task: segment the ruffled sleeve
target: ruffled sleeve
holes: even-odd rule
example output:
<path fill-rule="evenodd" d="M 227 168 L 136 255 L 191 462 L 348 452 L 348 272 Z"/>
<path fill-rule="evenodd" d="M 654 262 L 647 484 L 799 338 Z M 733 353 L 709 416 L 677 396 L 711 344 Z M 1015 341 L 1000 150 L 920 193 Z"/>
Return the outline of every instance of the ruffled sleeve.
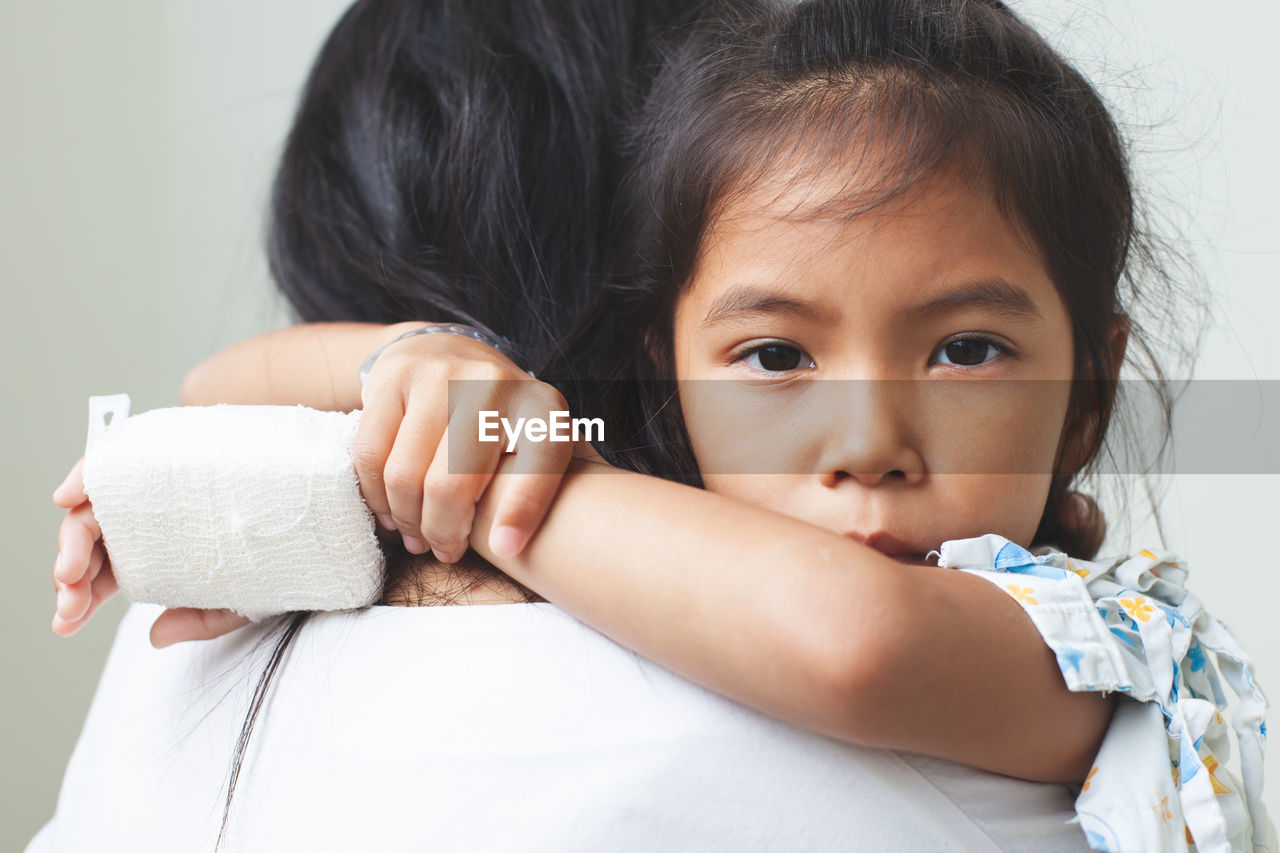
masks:
<path fill-rule="evenodd" d="M 1276 835 L 1261 799 L 1266 699 L 1254 678 L 1252 664 L 1235 636 L 1184 587 L 1188 571 L 1170 553 L 1147 550 L 1114 562 L 1082 561 L 1056 551 L 1035 555 L 1004 538 L 992 535 L 943 543 L 938 565 L 978 575 L 999 586 L 1021 604 L 1054 653 L 1069 690 L 1123 693 L 1094 764 L 1076 800 L 1077 816 L 1092 849 L 1110 851 L 1184 850 L 1277 853 Z M 1223 680 L 1240 699 L 1229 728 L 1224 720 L 1227 703 Z M 1239 751 L 1242 781 L 1226 769 L 1234 740 Z"/>

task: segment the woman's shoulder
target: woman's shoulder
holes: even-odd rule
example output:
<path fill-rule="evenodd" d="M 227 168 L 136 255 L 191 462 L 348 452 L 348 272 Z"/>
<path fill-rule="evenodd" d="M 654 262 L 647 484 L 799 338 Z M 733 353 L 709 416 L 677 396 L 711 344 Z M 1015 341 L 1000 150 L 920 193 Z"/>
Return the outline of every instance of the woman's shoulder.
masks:
<path fill-rule="evenodd" d="M 452 848 L 652 849 L 679 827 L 681 848 L 829 849 L 856 835 L 926 847 L 964 837 L 979 849 L 993 849 L 973 820 L 921 773 L 890 751 L 859 748 L 790 727 L 694 685 L 638 657 L 548 603 L 460 607 L 380 608 L 312 615 L 303 625 L 278 667 L 253 729 L 232 806 L 228 840 L 334 850 L 337 843 L 377 849 Z M 216 836 L 230 759 L 277 634 L 270 623 L 252 625 L 217 640 L 153 650 L 146 634 L 160 608 L 135 605 L 127 615 L 63 787 L 55 829 L 60 849 L 80 839 L 98 849 L 185 849 Z M 148 826 L 151 848 L 123 828 Z M 511 819 L 482 820 L 496 806 Z M 413 814 L 414 822 L 384 818 Z M 1044 820 L 1057 833 L 1061 820 Z"/>

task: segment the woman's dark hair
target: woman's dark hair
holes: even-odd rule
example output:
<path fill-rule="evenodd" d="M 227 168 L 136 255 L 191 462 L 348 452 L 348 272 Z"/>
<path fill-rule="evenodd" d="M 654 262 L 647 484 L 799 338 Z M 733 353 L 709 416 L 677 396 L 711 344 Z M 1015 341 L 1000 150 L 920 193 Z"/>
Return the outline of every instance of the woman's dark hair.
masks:
<path fill-rule="evenodd" d="M 657 68 L 654 46 L 661 34 L 699 17 L 704 0 L 511 0 L 361 0 L 349 8 L 329 35 L 311 70 L 277 172 L 270 208 L 268 250 L 271 273 L 298 320 L 390 323 L 417 319 L 471 323 L 508 338 L 525 367 L 538 367 L 547 357 L 603 277 L 609 214 L 620 179 L 619 132 L 621 117 L 641 100 Z M 308 614 L 287 614 L 275 627 L 282 630 L 257 685 L 234 755 L 218 845 L 225 832 L 236 779 L 272 677 Z"/>
<path fill-rule="evenodd" d="M 596 0 L 568 4 L 555 0 L 362 0 L 351 7 L 334 28 L 311 70 L 278 170 L 271 202 L 268 246 L 271 275 L 301 321 L 390 322 L 418 319 L 469 323 L 500 334 L 515 344 L 525 367 L 536 368 L 589 298 L 602 276 L 608 214 L 620 178 L 617 133 L 621 118 L 643 95 L 655 70 L 654 44 L 658 33 L 693 19 L 705 4 L 699 0 Z"/>
<path fill-rule="evenodd" d="M 813 0 L 727 5 L 674 48 L 639 115 L 630 139 L 630 175 L 618 206 L 618 274 L 600 292 L 565 347 L 576 361 L 558 372 L 635 383 L 584 382 L 565 394 L 586 413 L 606 416 L 614 441 L 602 449 L 613 464 L 701 484 L 675 390 L 671 336 L 675 300 L 693 275 L 702 239 L 723 208 L 764 178 L 843 169 L 850 192 L 824 205 L 818 215 L 856 217 L 943 172 L 979 181 L 993 192 L 1004 215 L 1041 256 L 1071 318 L 1076 360 L 1069 409 L 1078 418 L 1066 432 L 1082 440 L 1081 469 L 1097 460 L 1116 399 L 1116 365 L 1108 344 L 1112 322 L 1124 322 L 1128 306 L 1144 298 L 1165 299 L 1174 283 L 1140 230 L 1123 139 L 1102 100 L 1084 78 L 999 0 Z M 1069 489 L 1077 472 L 1055 476 L 1034 544 L 1050 544 L 1089 558 L 1101 544 L 1101 517 L 1082 506 Z M 1142 362 L 1157 390 L 1167 430 L 1172 401 L 1162 370 L 1133 321 L 1129 360 Z"/>

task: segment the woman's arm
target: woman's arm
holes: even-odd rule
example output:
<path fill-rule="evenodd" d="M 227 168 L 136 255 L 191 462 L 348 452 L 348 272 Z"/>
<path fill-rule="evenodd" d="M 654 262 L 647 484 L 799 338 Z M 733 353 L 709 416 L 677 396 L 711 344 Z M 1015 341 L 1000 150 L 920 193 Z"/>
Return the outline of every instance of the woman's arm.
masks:
<path fill-rule="evenodd" d="M 517 558 L 501 558 L 488 547 L 488 534 L 504 482 L 499 480 L 480 502 L 470 544 L 510 576 L 631 649 L 711 689 L 804 728 L 860 744 L 919 752 L 1026 779 L 1078 783 L 1085 778 L 1110 719 L 1113 698 L 1068 691 L 1050 649 L 1016 601 L 987 581 L 959 571 L 898 563 L 870 548 L 801 521 L 715 494 L 650 477 L 575 461 L 543 525 Z"/>
<path fill-rule="evenodd" d="M 259 335 L 232 345 L 201 362 L 186 375 L 179 394 L 182 405 L 245 404 L 303 405 L 323 411 L 351 411 L 361 407 L 361 390 L 357 371 L 372 350 L 423 323 L 413 321 L 389 325 L 360 323 L 316 323 L 296 325 Z"/>

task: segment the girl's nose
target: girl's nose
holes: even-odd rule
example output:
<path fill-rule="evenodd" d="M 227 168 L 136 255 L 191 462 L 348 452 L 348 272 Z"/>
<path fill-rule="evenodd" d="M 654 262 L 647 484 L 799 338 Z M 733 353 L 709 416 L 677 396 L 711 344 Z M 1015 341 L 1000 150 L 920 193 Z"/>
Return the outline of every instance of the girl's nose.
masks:
<path fill-rule="evenodd" d="M 913 437 L 912 380 L 830 380 L 823 383 L 824 409 L 829 412 L 826 422 L 825 442 L 820 464 L 820 474 L 824 485 L 832 487 L 849 477 L 868 487 L 891 482 L 913 484 L 922 480 L 925 472 L 924 461 Z"/>

